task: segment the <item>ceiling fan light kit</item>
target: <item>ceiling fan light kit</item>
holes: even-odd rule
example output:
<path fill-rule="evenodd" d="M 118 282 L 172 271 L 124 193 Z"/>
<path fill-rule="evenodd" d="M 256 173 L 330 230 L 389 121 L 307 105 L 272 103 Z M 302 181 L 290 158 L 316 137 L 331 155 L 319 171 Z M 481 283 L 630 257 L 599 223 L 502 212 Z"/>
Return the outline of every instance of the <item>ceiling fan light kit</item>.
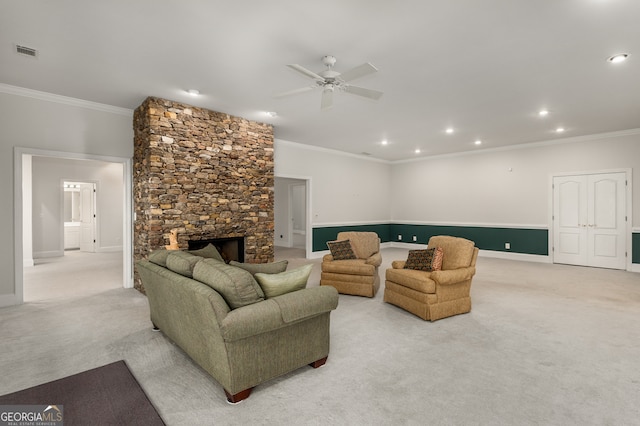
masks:
<path fill-rule="evenodd" d="M 322 71 L 318 73 L 313 72 L 302 66 L 297 64 L 289 64 L 288 67 L 298 72 L 306 77 L 314 80 L 315 85 L 305 87 L 285 92 L 275 95 L 275 97 L 280 98 L 322 88 L 321 109 L 325 110 L 332 107 L 333 103 L 333 95 L 335 91 L 344 92 L 370 99 L 377 100 L 382 96 L 383 92 L 352 85 L 349 82 L 358 78 L 377 72 L 377 68 L 368 62 L 343 73 L 337 72 L 333 68 L 336 62 L 336 58 L 330 55 L 326 55 L 321 59 L 326 68 Z"/>

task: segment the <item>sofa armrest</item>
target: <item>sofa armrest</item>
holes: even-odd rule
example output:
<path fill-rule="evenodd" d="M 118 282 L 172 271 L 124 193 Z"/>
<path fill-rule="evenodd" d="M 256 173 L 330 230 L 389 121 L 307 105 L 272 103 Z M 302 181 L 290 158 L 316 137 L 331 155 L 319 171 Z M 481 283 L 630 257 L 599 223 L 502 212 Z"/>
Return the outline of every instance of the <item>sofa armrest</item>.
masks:
<path fill-rule="evenodd" d="M 396 261 L 392 261 L 392 268 L 395 269 L 404 269 L 405 263 L 406 265 L 406 261 L 402 260 L 394 260 Z"/>
<path fill-rule="evenodd" d="M 365 263 L 368 264 L 378 267 L 381 265 L 382 261 L 382 256 L 380 252 L 378 252 L 366 259 Z"/>
<path fill-rule="evenodd" d="M 322 286 L 296 291 L 232 310 L 222 322 L 221 329 L 224 340 L 228 342 L 238 340 L 285 327 L 293 323 L 305 320 L 330 311 L 336 308 L 338 303 L 338 293 L 336 289 L 330 286 Z"/>
<path fill-rule="evenodd" d="M 450 270 L 443 270 L 435 271 L 431 272 L 430 278 L 434 280 L 438 284 L 443 285 L 452 284 L 464 281 L 471 279 L 474 275 L 476 271 L 475 267 L 465 267 L 467 268 L 462 268 Z"/>

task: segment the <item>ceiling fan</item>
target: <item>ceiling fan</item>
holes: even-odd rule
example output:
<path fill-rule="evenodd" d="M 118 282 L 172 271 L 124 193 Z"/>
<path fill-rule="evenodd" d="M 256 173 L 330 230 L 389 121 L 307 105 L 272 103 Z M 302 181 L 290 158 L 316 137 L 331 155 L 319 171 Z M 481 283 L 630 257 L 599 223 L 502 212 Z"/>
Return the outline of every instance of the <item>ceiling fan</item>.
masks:
<path fill-rule="evenodd" d="M 367 98 L 377 100 L 383 95 L 383 92 L 351 85 L 349 82 L 356 79 L 378 71 L 376 67 L 369 63 L 365 63 L 343 73 L 332 70 L 337 60 L 334 56 L 327 55 L 322 58 L 322 62 L 327 68 L 317 74 L 297 64 L 289 64 L 288 67 L 315 81 L 314 85 L 292 90 L 275 95 L 276 99 L 305 92 L 320 88 L 322 88 L 321 109 L 325 110 L 331 107 L 333 103 L 333 95 L 335 91 L 340 91 Z"/>

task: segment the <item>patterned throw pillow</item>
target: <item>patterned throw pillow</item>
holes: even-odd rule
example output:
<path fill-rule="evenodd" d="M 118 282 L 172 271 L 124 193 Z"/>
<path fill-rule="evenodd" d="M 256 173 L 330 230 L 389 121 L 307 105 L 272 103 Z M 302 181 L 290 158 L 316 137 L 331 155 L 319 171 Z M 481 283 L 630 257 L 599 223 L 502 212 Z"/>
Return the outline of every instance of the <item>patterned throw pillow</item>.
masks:
<path fill-rule="evenodd" d="M 425 271 L 429 272 L 441 270 L 442 267 L 443 251 L 441 247 L 439 247 L 421 250 L 409 250 L 408 258 L 403 269 L 409 269 Z"/>
<path fill-rule="evenodd" d="M 357 259 L 357 258 L 351 246 L 350 240 L 343 240 L 339 241 L 334 241 L 326 242 L 332 255 L 334 260 L 342 260 Z"/>

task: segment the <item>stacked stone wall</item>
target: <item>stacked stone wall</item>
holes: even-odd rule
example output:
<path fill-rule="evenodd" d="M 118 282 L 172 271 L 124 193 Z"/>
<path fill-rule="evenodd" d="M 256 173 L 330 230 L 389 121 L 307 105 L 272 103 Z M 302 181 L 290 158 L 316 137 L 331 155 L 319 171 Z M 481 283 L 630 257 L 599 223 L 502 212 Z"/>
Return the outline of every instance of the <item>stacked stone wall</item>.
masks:
<path fill-rule="evenodd" d="M 149 97 L 134 111 L 134 140 L 133 185 L 135 219 L 134 224 L 134 260 L 145 258 L 150 251 L 168 245 L 170 232 L 177 229 L 179 247 L 186 250 L 189 240 L 232 237 L 245 237 L 245 262 L 262 263 L 273 261 L 274 199 L 273 127 L 269 125 L 172 101 Z M 137 289 L 144 291 L 137 274 L 134 280 Z"/>

